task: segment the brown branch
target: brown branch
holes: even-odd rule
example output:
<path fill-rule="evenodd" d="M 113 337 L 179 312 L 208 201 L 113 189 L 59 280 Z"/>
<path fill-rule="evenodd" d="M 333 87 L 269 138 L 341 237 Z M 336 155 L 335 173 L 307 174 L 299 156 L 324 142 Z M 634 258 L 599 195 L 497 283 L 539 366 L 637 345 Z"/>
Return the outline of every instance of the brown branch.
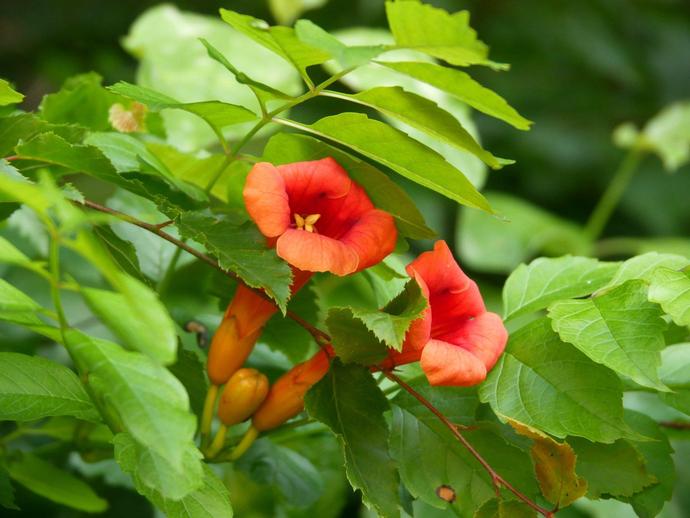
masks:
<path fill-rule="evenodd" d="M 678 430 L 690 430 L 690 422 L 663 421 L 660 421 L 659 425 L 666 428 Z"/>
<path fill-rule="evenodd" d="M 423 396 L 404 381 L 396 375 L 389 371 L 383 371 L 387 378 L 396 383 L 400 386 L 434 414 L 452 433 L 455 437 L 470 453 L 482 466 L 489 474 L 498 496 L 501 485 L 506 488 L 527 505 L 545 517 L 550 518 L 554 517 L 554 512 L 543 508 L 534 502 L 516 488 L 497 473 L 491 466 L 460 432 L 457 427 L 430 402 Z"/>
<path fill-rule="evenodd" d="M 430 402 L 395 374 L 389 371 L 383 371 L 384 375 L 409 393 L 427 408 L 452 432 L 455 437 L 475 458 L 489 474 L 498 497 L 500 493 L 500 487 L 503 486 L 530 507 L 547 518 L 553 518 L 554 512 L 541 507 L 526 496 L 499 475 L 491 466 L 460 432 L 457 426 L 451 422 Z M 239 276 L 230 271 L 225 270 L 212 258 L 162 230 L 166 226 L 171 223 L 166 221 L 160 224 L 151 224 L 140 220 L 132 216 L 84 199 L 83 204 L 75 203 L 102 212 L 109 214 L 151 232 L 168 241 L 232 278 L 246 285 Z M 287 311 L 286 316 L 309 332 L 319 346 L 323 347 L 332 340 L 328 334 L 314 326 L 292 311 Z M 272 302 L 274 302 L 261 290 L 247 286 Z"/>

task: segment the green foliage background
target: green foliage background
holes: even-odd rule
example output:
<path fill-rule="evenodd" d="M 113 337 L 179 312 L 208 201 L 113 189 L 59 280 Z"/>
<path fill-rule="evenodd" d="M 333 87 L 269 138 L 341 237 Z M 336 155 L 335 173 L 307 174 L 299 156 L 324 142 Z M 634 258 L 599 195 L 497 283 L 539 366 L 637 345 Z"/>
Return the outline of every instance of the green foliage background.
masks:
<path fill-rule="evenodd" d="M 630 120 L 639 127 L 669 103 L 690 96 L 690 4 L 682 0 L 653 1 L 593 0 L 578 2 L 535 0 L 476 1 L 430 2 L 451 11 L 470 9 L 473 26 L 492 49 L 492 59 L 512 64 L 510 73 L 500 75 L 488 69 L 474 71 L 476 80 L 498 92 L 535 124 L 530 132 L 518 132 L 502 122 L 480 115 L 474 116 L 484 147 L 518 163 L 488 174 L 485 190 L 503 192 L 528 201 L 578 225 L 584 223 L 623 157 L 623 151 L 614 146 L 611 135 L 615 127 Z M 57 90 L 67 77 L 93 69 L 103 76 L 105 85 L 121 80 L 134 82 L 137 62 L 118 44 L 135 18 L 155 2 L 60 2 L 27 0 L 18 5 L 6 1 L 0 8 L 0 51 L 1 75 L 16 82 L 17 89 L 26 94 L 25 109 L 35 108 L 44 94 Z M 690 248 L 690 203 L 690 165 L 670 175 L 655 156 L 644 159 L 604 234 L 601 253 L 613 260 L 645 251 L 646 243 L 635 238 L 674 238 L 668 250 L 687 255 Z M 507 267 L 480 247 L 475 253 L 467 249 L 477 244 L 462 233 L 467 217 L 464 210 L 439 195 L 403 182 L 429 222 L 458 252 L 471 275 L 478 279 L 490 305 L 497 308 Z M 234 475 L 233 506 L 238 517 L 273 515 L 272 500 L 290 503 L 290 492 L 301 491 L 306 499 L 318 484 L 313 475 L 291 468 L 312 483 L 302 487 L 283 487 L 267 497 L 264 487 L 248 479 L 246 473 L 255 473 L 267 459 L 259 454 Z M 357 26 L 386 27 L 383 2 L 334 0 L 304 15 L 330 32 Z M 149 503 L 132 491 L 94 478 L 93 489 L 111 503 L 105 516 L 147 516 Z M 264 2 L 246 0 L 222 3 L 204 1 L 176 2 L 178 8 L 215 16 L 219 6 L 273 21 L 275 12 Z M 175 279 L 168 296 L 176 321 L 216 311 L 200 301 L 175 300 L 176 294 L 189 294 L 189 280 Z M 336 468 L 331 466 L 333 478 L 321 481 L 321 489 L 334 496 L 322 506 L 343 505 L 342 517 L 361 512 L 357 497 L 345 490 Z M 58 508 L 18 487 L 17 499 L 27 516 L 80 516 L 78 511 Z M 675 501 L 667 516 L 682 518 L 690 507 L 690 475 L 684 462 L 676 462 L 680 469 Z M 558 516 L 625 517 L 613 502 L 603 502 L 564 511 Z M 0 342 L 27 353 L 41 346 L 41 338 L 28 337 L 3 324 Z M 297 108 L 291 117 L 310 122 L 329 113 L 321 99 Z M 678 457 L 689 458 L 688 442 L 674 442 Z M 539 253 L 526 246 L 517 263 Z M 208 285 L 218 281 L 200 273 L 199 282 Z M 428 241 L 413 242 L 413 250 L 428 248 Z M 34 292 L 30 279 L 22 279 L 24 290 Z M 190 265 L 187 278 L 193 278 L 199 265 Z M 336 467 L 340 461 L 337 450 L 331 457 Z M 327 76 L 314 68 L 316 81 Z M 321 451 L 335 448 L 325 440 Z M 394 417 L 405 420 L 406 409 Z M 78 310 L 80 302 L 72 300 L 72 308 Z M 649 412 L 643 398 L 639 408 Z M 316 311 L 305 301 L 305 311 Z M 430 507 L 423 516 L 435 516 Z M 309 459 L 315 452 L 301 451 Z M 551 307 L 550 312 L 569 309 Z M 299 450 L 299 444 L 285 444 Z"/>

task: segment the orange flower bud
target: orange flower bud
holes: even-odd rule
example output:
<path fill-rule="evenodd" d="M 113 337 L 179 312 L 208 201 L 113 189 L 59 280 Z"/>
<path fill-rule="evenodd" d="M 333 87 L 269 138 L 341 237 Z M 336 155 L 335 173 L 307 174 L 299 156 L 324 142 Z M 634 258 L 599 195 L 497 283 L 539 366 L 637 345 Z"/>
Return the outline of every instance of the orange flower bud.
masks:
<path fill-rule="evenodd" d="M 218 416 L 225 425 L 230 426 L 246 420 L 253 414 L 265 399 L 269 390 L 269 382 L 265 375 L 254 369 L 244 368 L 238 370 L 231 376 L 222 393 L 218 409 Z"/>
<path fill-rule="evenodd" d="M 306 392 L 326 374 L 330 366 L 328 354 L 322 349 L 310 359 L 293 367 L 292 369 L 282 376 L 272 385 L 267 397 L 254 415 L 252 422 L 255 429 L 262 432 L 279 426 L 302 411 L 304 406 L 303 400 Z"/>
<path fill-rule="evenodd" d="M 208 374 L 211 381 L 214 385 L 221 385 L 227 382 L 232 375 L 242 366 L 254 347 L 255 342 L 261 331 L 260 329 L 249 335 L 241 336 L 238 329 L 236 317 L 229 317 L 224 319 L 213 337 L 209 351 L 207 365 Z"/>

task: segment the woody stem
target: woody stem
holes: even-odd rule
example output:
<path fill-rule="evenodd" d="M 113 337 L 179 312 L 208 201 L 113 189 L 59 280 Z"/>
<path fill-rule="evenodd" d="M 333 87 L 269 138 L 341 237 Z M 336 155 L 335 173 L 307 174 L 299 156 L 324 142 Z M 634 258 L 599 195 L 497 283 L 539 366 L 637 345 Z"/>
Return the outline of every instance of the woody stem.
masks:
<path fill-rule="evenodd" d="M 542 515 L 547 518 L 553 518 L 554 512 L 543 508 L 522 493 L 497 473 L 492 467 L 459 431 L 457 426 L 451 422 L 428 400 L 395 374 L 389 371 L 383 371 L 387 378 L 396 383 L 416 399 L 436 416 L 451 432 L 455 437 L 470 453 L 482 466 L 489 473 L 497 493 L 502 485 L 527 505 Z"/>

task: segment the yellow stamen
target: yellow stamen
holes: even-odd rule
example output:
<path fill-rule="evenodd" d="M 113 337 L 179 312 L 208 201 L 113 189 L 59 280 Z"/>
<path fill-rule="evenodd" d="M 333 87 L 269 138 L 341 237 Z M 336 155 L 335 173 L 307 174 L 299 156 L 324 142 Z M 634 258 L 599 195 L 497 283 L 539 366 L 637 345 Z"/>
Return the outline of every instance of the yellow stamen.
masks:
<path fill-rule="evenodd" d="M 295 212 L 294 216 L 296 224 L 297 229 L 302 229 L 308 232 L 316 232 L 315 226 L 316 222 L 320 219 L 321 215 L 319 214 L 313 214 L 303 217 Z"/>

